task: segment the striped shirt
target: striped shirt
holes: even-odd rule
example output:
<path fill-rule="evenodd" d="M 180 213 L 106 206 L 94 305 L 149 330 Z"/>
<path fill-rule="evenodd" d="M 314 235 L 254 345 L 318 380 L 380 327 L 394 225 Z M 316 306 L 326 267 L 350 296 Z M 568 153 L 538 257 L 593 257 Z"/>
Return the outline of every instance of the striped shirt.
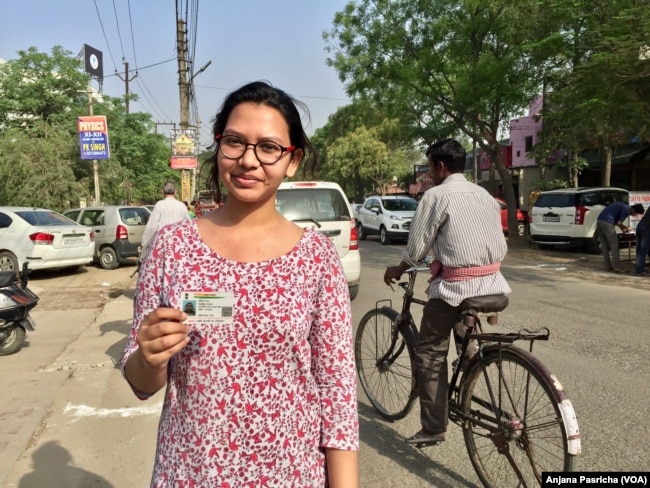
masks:
<path fill-rule="evenodd" d="M 149 245 L 159 230 L 165 225 L 190 218 L 186 205 L 172 196 L 169 196 L 157 202 L 153 210 L 142 237 L 141 245 L 144 249 Z"/>
<path fill-rule="evenodd" d="M 403 260 L 412 265 L 416 265 L 422 262 L 426 256 L 431 254 L 445 266 L 458 268 L 483 266 L 501 262 L 507 253 L 507 245 L 501 226 L 499 206 L 495 200 L 485 189 L 467 181 L 462 174 L 456 173 L 449 176 L 440 184 L 426 191 L 421 200 L 412 221 L 407 246 L 402 256 Z M 439 276 L 435 278 L 428 289 L 429 298 L 439 298 L 453 306 L 457 306 L 466 298 L 496 294 L 507 294 L 512 291 L 500 271 L 489 275 L 461 281 L 445 281 Z"/>

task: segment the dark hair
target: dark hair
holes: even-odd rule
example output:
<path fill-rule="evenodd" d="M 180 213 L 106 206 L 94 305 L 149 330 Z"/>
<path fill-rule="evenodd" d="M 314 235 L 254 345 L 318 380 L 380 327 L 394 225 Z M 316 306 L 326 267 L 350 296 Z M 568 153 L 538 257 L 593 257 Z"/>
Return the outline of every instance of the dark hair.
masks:
<path fill-rule="evenodd" d="M 466 160 L 466 152 L 459 142 L 452 138 L 448 138 L 434 143 L 430 145 L 426 152 L 427 159 L 433 162 L 440 161 L 444 162 L 448 169 L 452 173 L 461 173 L 465 170 Z"/>
<path fill-rule="evenodd" d="M 269 106 L 279 111 L 287 123 L 289 130 L 290 144 L 304 151 L 303 160 L 310 167 L 310 175 L 313 176 L 317 163 L 317 155 L 314 147 L 304 131 L 298 107 L 309 117 L 309 112 L 306 106 L 293 98 L 285 92 L 263 81 L 257 81 L 249 83 L 230 93 L 226 98 L 222 106 L 214 119 L 212 131 L 213 137 L 222 133 L 234 108 L 238 105 L 244 103 L 252 103 Z M 221 195 L 217 162 L 218 152 L 218 147 L 216 143 L 212 145 L 212 155 L 205 161 L 211 166 L 208 179 L 208 188 L 217 192 L 218 196 L 217 201 L 221 201 Z"/>
<path fill-rule="evenodd" d="M 639 215 L 644 215 L 645 211 L 645 210 L 642 204 L 635 204 L 630 207 Z"/>
<path fill-rule="evenodd" d="M 173 182 L 166 182 L 163 187 L 163 193 L 166 195 L 171 195 L 175 194 L 176 190 L 176 188 Z"/>

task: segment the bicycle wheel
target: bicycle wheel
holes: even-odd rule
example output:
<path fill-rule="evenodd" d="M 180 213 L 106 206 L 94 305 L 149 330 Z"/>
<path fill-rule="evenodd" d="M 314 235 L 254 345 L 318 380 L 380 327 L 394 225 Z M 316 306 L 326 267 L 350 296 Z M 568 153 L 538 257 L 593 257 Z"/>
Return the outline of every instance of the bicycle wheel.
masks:
<path fill-rule="evenodd" d="M 406 416 L 411 409 L 416 393 L 415 388 L 416 384 L 414 362 L 414 340 L 409 333 L 405 336 L 402 330 L 396 330 L 395 325 L 397 313 L 394 309 L 383 308 L 370 310 L 360 321 L 355 338 L 355 362 L 361 385 L 371 403 L 381 416 L 389 420 L 397 420 Z"/>
<path fill-rule="evenodd" d="M 556 390 L 550 375 L 540 361 L 527 352 L 512 346 L 502 346 L 501 351 L 497 347 L 485 350 L 482 357 L 472 364 L 462 380 L 460 402 L 461 411 L 472 419 L 463 423 L 464 437 L 469 456 L 477 474 L 485 487 L 503 488 L 541 486 L 542 471 L 572 471 L 574 456 L 569 453 L 569 442 L 558 400 L 565 395 Z"/>

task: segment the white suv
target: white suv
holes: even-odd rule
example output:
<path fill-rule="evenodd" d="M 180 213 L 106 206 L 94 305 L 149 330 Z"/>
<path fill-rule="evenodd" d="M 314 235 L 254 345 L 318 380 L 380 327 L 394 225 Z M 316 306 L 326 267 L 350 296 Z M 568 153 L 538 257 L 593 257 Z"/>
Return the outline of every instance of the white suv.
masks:
<path fill-rule="evenodd" d="M 285 217 L 303 228 L 312 228 L 323 234 L 332 240 L 336 247 L 348 284 L 351 301 L 357 296 L 359 288 L 361 268 L 361 263 L 354 218 L 347 197 L 339 185 L 334 182 L 282 182 L 277 193 L 276 207 Z"/>
<path fill-rule="evenodd" d="M 389 196 L 371 196 L 366 199 L 363 205 L 357 212 L 357 232 L 359 239 L 364 240 L 371 234 L 379 235 L 381 244 L 388 245 L 393 240 L 408 240 L 410 224 L 418 204 L 416 200 L 410 197 L 402 195 L 391 195 Z"/>
<path fill-rule="evenodd" d="M 629 202 L 628 191 L 620 188 L 606 187 L 581 187 L 560 189 L 542 192 L 535 202 L 531 211 L 529 228 L 531 240 L 541 247 L 556 245 L 562 245 L 575 244 L 584 246 L 588 250 L 594 252 L 600 252 L 600 244 L 596 227 L 596 221 L 601 211 L 608 205 L 616 201 Z"/>

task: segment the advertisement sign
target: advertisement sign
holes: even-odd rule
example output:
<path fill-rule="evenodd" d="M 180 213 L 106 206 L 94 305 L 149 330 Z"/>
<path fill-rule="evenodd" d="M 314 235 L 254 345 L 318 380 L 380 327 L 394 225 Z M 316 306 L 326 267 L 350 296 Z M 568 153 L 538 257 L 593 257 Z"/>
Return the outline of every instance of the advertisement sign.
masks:
<path fill-rule="evenodd" d="M 629 204 L 632 205 L 639 203 L 642 204 L 646 212 L 650 211 L 650 192 L 629 191 Z M 641 216 L 637 216 L 635 217 L 630 217 L 630 226 L 636 229 L 637 224 L 641 220 Z"/>
<path fill-rule="evenodd" d="M 81 159 L 109 159 L 109 147 L 106 116 L 80 116 L 78 119 L 78 127 Z"/>
<path fill-rule="evenodd" d="M 189 128 L 185 129 L 172 129 L 171 134 L 171 169 L 196 169 L 198 166 L 198 153 L 197 132 L 196 128 Z"/>

